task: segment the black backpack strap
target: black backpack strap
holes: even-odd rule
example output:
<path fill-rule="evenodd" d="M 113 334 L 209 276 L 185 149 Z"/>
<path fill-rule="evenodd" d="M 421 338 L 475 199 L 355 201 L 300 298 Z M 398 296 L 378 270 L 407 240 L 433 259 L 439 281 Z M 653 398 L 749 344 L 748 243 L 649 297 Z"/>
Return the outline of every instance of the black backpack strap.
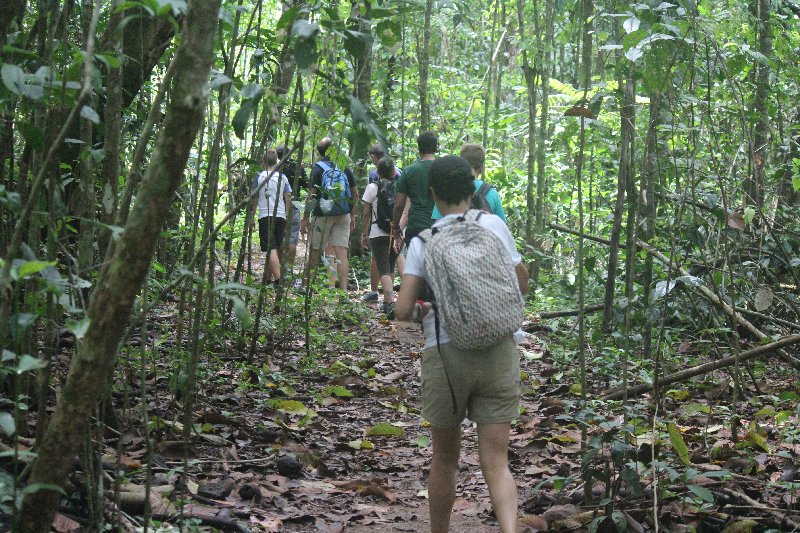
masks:
<path fill-rule="evenodd" d="M 488 193 L 493 187 L 492 185 L 484 181 L 478 190 L 477 192 L 476 190 L 476 195 L 485 197 Z"/>

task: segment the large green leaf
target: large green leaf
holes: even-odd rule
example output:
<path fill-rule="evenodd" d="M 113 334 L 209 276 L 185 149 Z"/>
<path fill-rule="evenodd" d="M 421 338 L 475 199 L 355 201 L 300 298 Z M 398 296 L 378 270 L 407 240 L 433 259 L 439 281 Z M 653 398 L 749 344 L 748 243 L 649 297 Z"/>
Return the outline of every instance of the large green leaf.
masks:
<path fill-rule="evenodd" d="M 404 437 L 404 429 L 387 422 L 382 422 L 373 426 L 366 431 L 366 435 L 370 437 Z"/>
<path fill-rule="evenodd" d="M 668 430 L 671 442 L 677 456 L 681 463 L 688 466 L 690 463 L 689 459 L 688 448 L 678 427 L 673 423 L 668 423 Z"/>

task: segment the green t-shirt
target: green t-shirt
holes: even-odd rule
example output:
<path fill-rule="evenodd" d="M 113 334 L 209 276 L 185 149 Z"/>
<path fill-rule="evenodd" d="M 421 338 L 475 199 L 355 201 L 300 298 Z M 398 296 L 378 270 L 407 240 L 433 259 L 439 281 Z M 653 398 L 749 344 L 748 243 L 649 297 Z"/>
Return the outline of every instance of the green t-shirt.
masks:
<path fill-rule="evenodd" d="M 431 219 L 434 203 L 428 192 L 428 180 L 430 167 L 434 160 L 419 160 L 403 170 L 403 172 L 396 184 L 396 191 L 405 194 L 411 198 L 411 205 L 408 217 L 408 231 L 420 231 L 431 227 L 433 220 Z"/>

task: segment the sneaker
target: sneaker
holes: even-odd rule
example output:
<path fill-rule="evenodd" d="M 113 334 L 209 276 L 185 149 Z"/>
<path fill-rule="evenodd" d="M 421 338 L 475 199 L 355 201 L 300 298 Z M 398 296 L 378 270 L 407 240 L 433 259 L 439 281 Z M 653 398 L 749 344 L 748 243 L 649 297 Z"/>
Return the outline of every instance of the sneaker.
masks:
<path fill-rule="evenodd" d="M 387 319 L 392 320 L 395 318 L 395 304 L 396 303 L 393 302 L 389 303 L 385 303 L 383 306 L 382 310 L 385 315 L 386 315 Z"/>
<path fill-rule="evenodd" d="M 379 298 L 378 292 L 372 291 L 370 291 L 365 293 L 362 297 L 362 301 L 367 302 L 377 302 Z"/>

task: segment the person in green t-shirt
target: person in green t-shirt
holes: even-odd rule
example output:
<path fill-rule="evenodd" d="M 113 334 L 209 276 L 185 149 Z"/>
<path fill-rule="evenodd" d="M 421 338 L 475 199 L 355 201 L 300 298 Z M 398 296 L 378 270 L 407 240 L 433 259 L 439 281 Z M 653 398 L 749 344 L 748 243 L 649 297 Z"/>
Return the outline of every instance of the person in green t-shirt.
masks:
<path fill-rule="evenodd" d="M 395 248 L 399 251 L 404 241 L 409 243 L 412 238 L 422 231 L 431 227 L 433 222 L 431 215 L 434 207 L 434 203 L 428 192 L 428 176 L 430 167 L 435 159 L 435 154 L 438 148 L 438 140 L 436 134 L 429 131 L 421 132 L 417 139 L 419 159 L 404 170 L 397 182 L 392 226 Z M 408 197 L 412 201 L 408 216 L 408 222 L 404 237 L 400 225 L 400 220 Z"/>

